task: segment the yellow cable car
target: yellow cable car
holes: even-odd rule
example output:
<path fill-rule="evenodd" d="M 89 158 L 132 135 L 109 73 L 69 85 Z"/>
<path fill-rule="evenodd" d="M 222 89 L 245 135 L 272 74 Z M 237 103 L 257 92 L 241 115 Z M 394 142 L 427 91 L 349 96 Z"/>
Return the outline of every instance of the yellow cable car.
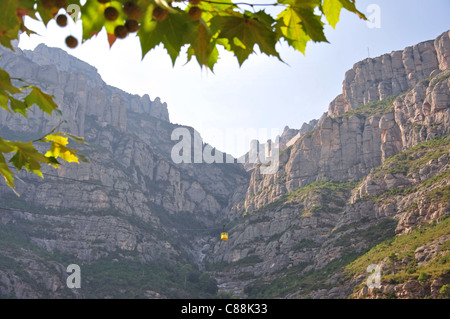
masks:
<path fill-rule="evenodd" d="M 223 230 L 221 234 L 221 240 L 226 241 L 228 241 L 228 232 L 225 232 L 224 227 L 225 229 L 225 225 L 223 225 Z"/>
<path fill-rule="evenodd" d="M 221 235 L 221 240 L 226 241 L 228 240 L 228 233 L 226 232 L 222 232 Z"/>

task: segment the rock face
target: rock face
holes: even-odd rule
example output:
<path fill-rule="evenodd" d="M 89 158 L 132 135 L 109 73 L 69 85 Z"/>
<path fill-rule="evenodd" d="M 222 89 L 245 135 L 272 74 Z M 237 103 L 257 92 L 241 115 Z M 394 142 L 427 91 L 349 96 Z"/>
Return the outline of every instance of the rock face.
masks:
<path fill-rule="evenodd" d="M 123 271 L 123 260 L 130 257 L 137 273 L 141 274 L 141 268 L 153 269 L 148 276 L 176 265 L 192 264 L 197 265 L 201 257 L 194 248 L 205 233 L 196 233 L 194 229 L 220 228 L 223 212 L 236 188 L 247 184 L 248 175 L 239 164 L 176 164 L 171 157 L 172 147 L 180 141 L 171 139 L 172 132 L 179 127 L 193 133 L 193 129 L 170 123 L 166 104 L 158 98 L 151 100 L 148 95 L 140 96 L 129 94 L 104 83 L 94 68 L 60 50 L 40 45 L 32 52 L 2 50 L 1 66 L 13 76 L 38 85 L 46 92 L 52 94 L 62 113 L 61 117 L 45 115 L 36 108 L 27 120 L 0 110 L 0 135 L 5 138 L 31 140 L 50 131 L 63 119 L 69 120 L 58 129 L 84 137 L 87 143 L 73 146 L 90 160 L 90 164 L 65 165 L 57 171 L 45 167 L 43 171 L 46 178 L 42 180 L 24 172 L 19 175 L 24 182 L 17 186 L 18 198 L 4 183 L 0 187 L 1 211 L 0 233 L 11 231 L 11 239 L 18 235 L 22 241 L 19 246 L 27 247 L 23 253 L 16 254 L 8 249 L 8 241 L 0 246 L 0 266 L 0 279 L 0 295 L 21 298 L 83 296 L 99 297 L 118 296 L 122 293 L 116 289 L 96 291 L 94 274 L 88 280 L 92 278 L 92 286 L 82 292 L 68 289 L 65 284 L 65 267 L 70 264 L 85 264 L 94 271 L 107 271 L 101 264 L 107 261 L 116 267 L 113 273 L 117 276 L 132 276 L 131 281 L 140 277 L 133 273 Z M 138 296 L 176 296 L 175 292 L 155 292 L 151 289 L 141 290 L 137 283 L 128 293 Z M 196 265 L 191 276 L 198 279 L 200 274 Z M 42 253 L 53 254 L 54 258 L 43 257 Z M 158 280 L 149 278 L 149 285 Z M 24 268 L 28 274 L 19 273 Z M 108 281 L 122 280 L 116 277 Z M 179 291 L 185 291 L 181 284 Z"/>
<path fill-rule="evenodd" d="M 108 124 L 122 131 L 126 131 L 127 125 L 127 112 L 139 113 L 146 117 L 152 116 L 165 121 L 169 121 L 169 117 L 166 103 L 162 103 L 158 97 L 153 102 L 148 95 L 141 96 L 129 94 L 118 89 L 105 84 L 95 68 L 75 58 L 70 56 L 61 49 L 49 48 L 41 44 L 33 51 L 22 52 L 18 48 L 16 55 L 6 50 L 2 50 L 1 66 L 19 78 L 27 79 L 55 97 L 55 101 L 60 107 L 65 119 L 70 119 L 69 124 L 71 133 L 81 136 L 85 136 L 85 122 L 87 117 L 92 116 L 100 123 Z M 58 124 L 60 119 L 56 117 L 45 116 L 40 110 L 36 110 L 32 120 L 32 126 L 27 119 L 12 116 L 5 112 L 1 112 L 0 125 L 16 130 L 20 127 L 20 131 L 50 130 Z"/>
<path fill-rule="evenodd" d="M 22 298 L 51 297 L 143 297 L 147 298 L 216 296 L 217 290 L 224 296 L 260 298 L 407 298 L 442 297 L 441 288 L 450 283 L 448 272 L 450 117 L 450 32 L 445 32 L 434 41 L 427 41 L 399 51 L 359 62 L 346 73 L 342 93 L 331 102 L 327 113 L 297 129 L 286 127 L 280 137 L 279 167 L 275 174 L 262 174 L 262 163 L 249 161 L 249 153 L 262 151 L 268 143 L 254 141 L 244 164 L 176 164 L 172 158 L 173 141 L 171 135 L 175 128 L 186 129 L 193 137 L 195 130 L 169 123 L 167 107 L 159 98 L 131 95 L 103 83 L 94 69 L 60 51 L 40 46 L 33 52 L 4 53 L 0 65 L 16 76 L 37 84 L 53 95 L 61 107 L 63 118 L 71 119 L 63 129 L 85 137 L 88 143 L 77 148 L 91 160 L 89 164 L 66 165 L 58 171 L 44 170 L 45 180 L 25 173 L 19 176 L 25 182 L 18 185 L 19 198 L 4 186 L 0 186 L 0 295 Z M 51 130 L 61 119 L 47 117 L 37 111 L 28 121 L 1 111 L 0 116 L 0 135 L 9 138 L 18 136 L 27 141 Z M 70 290 L 65 287 L 66 266 L 73 263 L 82 265 L 84 290 Z M 376 264 L 382 273 L 380 288 L 370 288 L 365 283 L 369 264 Z M 223 227 L 229 234 L 229 241 L 221 241 L 218 235 Z"/>
<path fill-rule="evenodd" d="M 396 51 L 376 58 L 364 60 L 355 64 L 352 69 L 346 72 L 343 84 L 343 93 L 330 103 L 328 114 L 333 117 L 335 117 L 356 108 L 369 103 L 381 100 L 393 95 L 398 95 L 415 86 L 421 81 L 429 77 L 436 70 L 443 71 L 449 68 L 449 49 L 450 45 L 448 32 L 445 32 L 435 40 L 423 42 L 413 46 L 405 48 L 403 51 Z"/>
<path fill-rule="evenodd" d="M 450 71 L 447 66 L 450 49 L 448 31 L 433 41 L 429 41 L 380 57 L 359 62 L 346 74 L 342 93 L 330 105 L 329 110 L 308 133 L 299 135 L 293 144 L 280 153 L 278 173 L 270 175 L 261 174 L 257 164 L 251 171 L 250 183 L 245 198 L 235 205 L 231 216 L 241 221 L 229 229 L 229 242 L 211 245 L 209 261 L 223 289 L 243 297 L 334 298 L 346 298 L 361 281 L 361 273 L 349 281 L 345 265 L 385 238 L 408 233 L 419 226 L 435 221 L 442 221 L 449 213 L 449 206 L 444 194 L 448 194 L 448 172 L 450 120 Z M 426 289 L 422 291 L 413 281 L 388 288 L 384 295 L 406 298 L 430 295 Z M 283 134 L 292 136 L 298 132 L 287 128 Z M 438 142 L 433 139 L 447 135 Z M 298 289 L 286 287 L 293 286 L 296 281 Z M 331 273 L 324 279 L 323 272 Z M 360 296 L 368 296 L 366 290 Z"/>
<path fill-rule="evenodd" d="M 276 175 L 262 176 L 257 169 L 253 170 L 252 180 L 245 202 L 245 209 L 250 211 L 260 207 L 290 191 L 315 181 L 326 179 L 352 181 L 359 180 L 368 174 L 372 168 L 379 166 L 389 157 L 420 142 L 448 133 L 450 129 L 449 69 L 445 69 L 450 49 L 447 31 L 435 40 L 421 43 L 412 47 L 373 59 L 368 59 L 355 64 L 352 70 L 347 72 L 343 86 L 343 94 L 337 97 L 330 105 L 328 114 L 321 117 L 314 129 L 296 140 L 289 155 L 280 159 L 280 168 Z M 387 82 L 401 84 L 389 86 L 389 90 L 379 90 L 388 86 Z M 269 195 L 267 191 L 268 185 L 273 185 Z"/>

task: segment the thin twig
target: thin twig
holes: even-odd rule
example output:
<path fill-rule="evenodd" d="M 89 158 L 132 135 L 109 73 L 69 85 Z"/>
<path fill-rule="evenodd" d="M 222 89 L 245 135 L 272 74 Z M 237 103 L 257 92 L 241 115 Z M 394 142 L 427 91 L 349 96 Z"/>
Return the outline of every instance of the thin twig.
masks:
<path fill-rule="evenodd" d="M 32 143 L 39 142 L 41 141 L 49 135 L 55 132 L 57 129 L 64 121 L 59 121 L 61 122 L 48 133 L 41 137 L 41 138 L 31 141 Z"/>

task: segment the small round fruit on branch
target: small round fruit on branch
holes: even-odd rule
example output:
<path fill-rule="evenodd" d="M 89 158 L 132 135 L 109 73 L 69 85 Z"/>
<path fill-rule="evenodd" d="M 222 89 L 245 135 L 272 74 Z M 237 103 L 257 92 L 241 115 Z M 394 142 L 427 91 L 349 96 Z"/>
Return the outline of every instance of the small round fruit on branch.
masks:
<path fill-rule="evenodd" d="M 114 30 L 114 35 L 118 38 L 122 39 L 126 37 L 128 34 L 128 29 L 123 25 L 118 25 L 120 26 L 116 26 Z"/>
<path fill-rule="evenodd" d="M 199 8 L 195 6 L 194 6 L 190 8 L 188 13 L 189 17 L 193 20 L 199 20 L 201 18 L 202 10 Z"/>
<path fill-rule="evenodd" d="M 139 29 L 139 23 L 135 20 L 126 20 L 125 25 L 126 29 L 127 27 L 128 32 L 132 33 L 138 31 Z"/>
<path fill-rule="evenodd" d="M 63 27 L 67 26 L 67 24 L 68 20 L 66 15 L 62 14 L 61 14 L 56 17 L 56 22 L 58 26 Z"/>
<path fill-rule="evenodd" d="M 128 16 L 129 19 L 136 20 L 140 19 L 142 15 L 142 10 L 140 6 L 134 2 L 132 1 L 128 1 L 123 5 L 123 9 L 124 13 Z"/>
<path fill-rule="evenodd" d="M 78 41 L 75 37 L 70 35 L 70 36 L 67 37 L 65 41 L 67 46 L 70 48 L 74 48 L 77 47 L 78 43 Z"/>
<path fill-rule="evenodd" d="M 118 18 L 119 14 L 118 10 L 116 8 L 112 7 L 107 7 L 104 11 L 104 15 L 106 20 L 110 21 L 114 21 Z"/>
<path fill-rule="evenodd" d="M 154 20 L 159 22 L 165 20 L 167 17 L 169 13 L 168 10 L 165 9 L 158 6 L 156 6 L 153 11 L 152 15 Z"/>

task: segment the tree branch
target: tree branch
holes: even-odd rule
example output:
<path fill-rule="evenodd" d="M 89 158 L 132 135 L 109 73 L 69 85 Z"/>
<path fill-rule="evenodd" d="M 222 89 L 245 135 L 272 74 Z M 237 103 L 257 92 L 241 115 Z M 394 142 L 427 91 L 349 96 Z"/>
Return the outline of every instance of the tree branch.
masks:
<path fill-rule="evenodd" d="M 42 141 L 44 138 L 53 133 L 57 130 L 57 128 L 65 121 L 60 121 L 60 123 L 49 132 L 40 138 L 35 140 L 30 141 L 33 143 Z"/>

